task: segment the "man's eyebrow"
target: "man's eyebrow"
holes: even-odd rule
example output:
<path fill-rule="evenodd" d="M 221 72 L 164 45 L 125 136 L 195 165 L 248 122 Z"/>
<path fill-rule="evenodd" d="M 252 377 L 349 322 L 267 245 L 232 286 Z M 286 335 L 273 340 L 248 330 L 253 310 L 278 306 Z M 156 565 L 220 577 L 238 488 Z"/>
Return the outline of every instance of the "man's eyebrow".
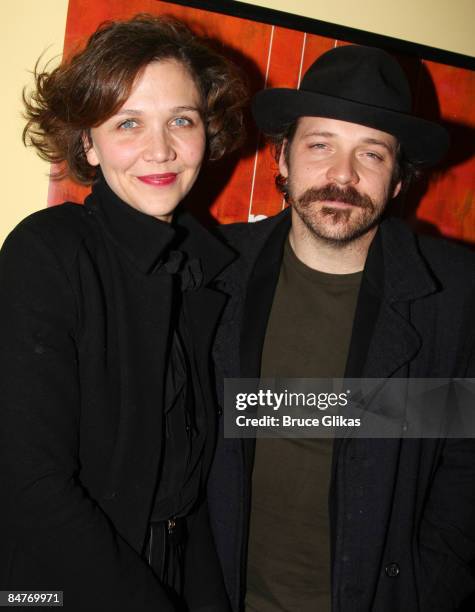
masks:
<path fill-rule="evenodd" d="M 311 131 L 309 132 L 304 134 L 304 137 L 326 137 L 328 138 L 337 136 L 335 135 L 337 134 L 327 131 Z"/>
<path fill-rule="evenodd" d="M 378 139 L 372 138 L 365 138 L 362 143 L 369 144 L 385 147 L 389 152 L 393 153 L 395 151 L 395 147 L 394 147 L 390 144 L 384 141 Z"/>

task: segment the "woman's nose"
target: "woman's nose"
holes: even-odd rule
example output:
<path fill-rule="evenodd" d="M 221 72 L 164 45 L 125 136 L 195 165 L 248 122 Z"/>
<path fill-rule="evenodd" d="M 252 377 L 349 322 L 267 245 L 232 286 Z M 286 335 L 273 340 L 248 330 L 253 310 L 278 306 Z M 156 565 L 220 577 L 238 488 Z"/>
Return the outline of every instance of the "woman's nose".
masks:
<path fill-rule="evenodd" d="M 146 141 L 144 151 L 144 160 L 152 162 L 157 162 L 161 163 L 176 159 L 176 153 L 170 138 L 166 130 L 162 129 L 156 129 L 149 132 L 146 137 Z"/>
<path fill-rule="evenodd" d="M 327 173 L 327 178 L 337 184 L 343 185 L 356 184 L 359 182 L 359 176 L 356 169 L 353 156 L 349 154 L 340 154 L 331 160 Z"/>

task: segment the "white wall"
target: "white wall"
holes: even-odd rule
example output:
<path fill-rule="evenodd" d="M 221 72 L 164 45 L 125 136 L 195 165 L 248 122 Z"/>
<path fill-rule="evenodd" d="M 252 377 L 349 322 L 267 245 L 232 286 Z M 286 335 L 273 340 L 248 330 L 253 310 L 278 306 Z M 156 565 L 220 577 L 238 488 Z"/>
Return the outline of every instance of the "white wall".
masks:
<path fill-rule="evenodd" d="M 47 200 L 48 180 L 48 164 L 38 158 L 34 151 L 23 146 L 21 139 L 24 122 L 21 116 L 22 111 L 21 96 L 22 89 L 31 79 L 30 72 L 41 53 L 45 52 L 45 58 L 52 58 L 62 54 L 68 0 L 15 0 L 2 4 L 2 34 L 0 38 L 0 51 L 2 58 L 2 70 L 3 84 L 0 99 L 0 115 L 2 122 L 0 157 L 3 177 L 1 182 L 2 198 L 0 210 L 0 245 L 8 233 L 19 220 L 31 212 L 45 206 Z"/>
<path fill-rule="evenodd" d="M 254 0 L 252 4 L 289 12 L 333 23 L 397 38 L 463 54 L 475 56 L 475 0 Z"/>

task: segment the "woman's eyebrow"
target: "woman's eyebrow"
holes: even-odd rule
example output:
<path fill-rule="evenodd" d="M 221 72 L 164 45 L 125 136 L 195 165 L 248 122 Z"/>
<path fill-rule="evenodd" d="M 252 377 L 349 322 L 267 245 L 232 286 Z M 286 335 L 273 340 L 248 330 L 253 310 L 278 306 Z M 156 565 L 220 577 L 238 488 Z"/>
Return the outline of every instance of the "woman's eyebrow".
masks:
<path fill-rule="evenodd" d="M 178 106 L 168 109 L 172 112 L 177 112 L 188 111 L 201 112 L 201 108 L 193 106 L 185 105 Z M 143 115 L 144 111 L 136 109 L 121 109 L 114 115 L 118 116 L 127 115 Z"/>
<path fill-rule="evenodd" d="M 199 107 L 186 105 L 182 105 L 180 106 L 174 107 L 170 110 L 173 112 L 189 111 L 200 112 L 201 108 Z"/>
<path fill-rule="evenodd" d="M 116 115 L 140 115 L 144 112 L 137 109 L 122 109 L 118 111 L 117 111 Z"/>

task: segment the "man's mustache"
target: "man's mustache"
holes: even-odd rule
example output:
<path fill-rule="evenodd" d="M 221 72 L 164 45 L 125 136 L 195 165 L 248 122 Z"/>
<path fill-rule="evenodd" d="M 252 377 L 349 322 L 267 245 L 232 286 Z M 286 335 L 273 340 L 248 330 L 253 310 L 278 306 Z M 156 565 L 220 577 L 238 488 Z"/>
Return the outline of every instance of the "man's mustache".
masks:
<path fill-rule="evenodd" d="M 363 208 L 375 208 L 372 199 L 367 195 L 359 193 L 354 187 L 350 186 L 345 188 L 341 188 L 333 184 L 329 184 L 321 188 L 310 188 L 303 193 L 297 200 L 300 205 L 305 206 L 318 201 L 333 201 L 340 202 Z"/>

